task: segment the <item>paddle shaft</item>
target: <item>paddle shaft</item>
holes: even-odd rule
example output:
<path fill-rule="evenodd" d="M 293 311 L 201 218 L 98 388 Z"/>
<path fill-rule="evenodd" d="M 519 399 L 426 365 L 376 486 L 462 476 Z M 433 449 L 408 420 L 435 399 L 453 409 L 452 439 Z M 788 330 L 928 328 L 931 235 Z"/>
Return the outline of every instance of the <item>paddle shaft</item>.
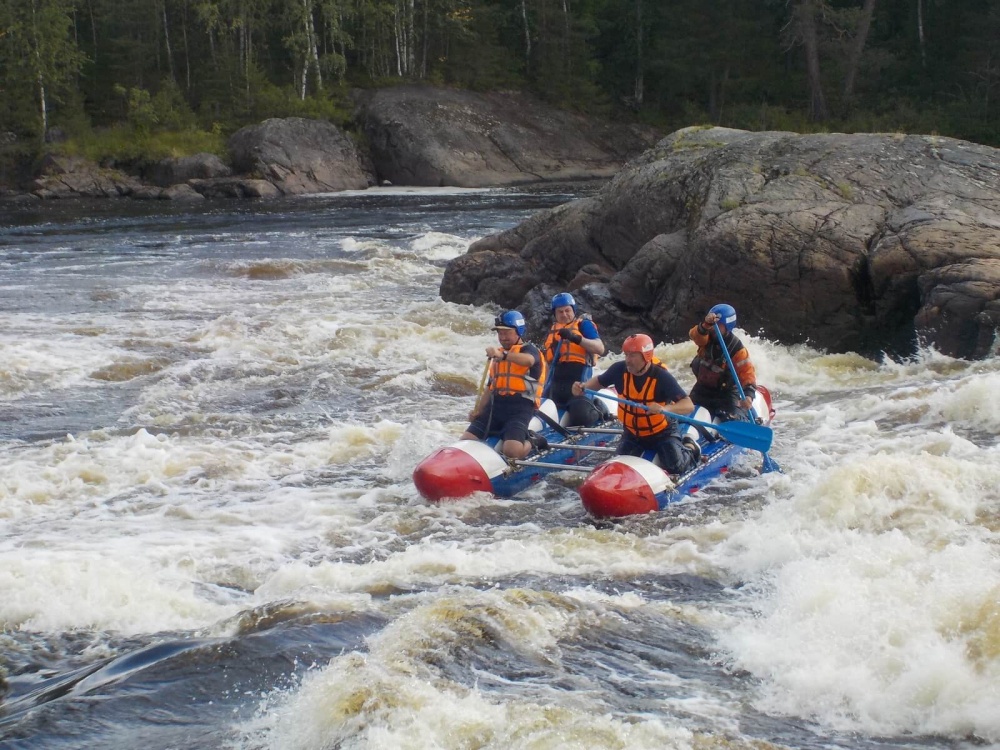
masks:
<path fill-rule="evenodd" d="M 722 333 L 717 321 L 713 326 L 720 345 L 731 374 L 733 378 L 741 401 L 745 400 L 746 396 L 743 388 Z M 757 421 L 758 418 L 751 401 L 750 412 L 752 417 Z"/>
<path fill-rule="evenodd" d="M 721 348 L 734 381 L 741 401 L 745 400 L 746 396 L 722 333 L 717 321 L 713 326 Z M 767 454 L 767 450 L 761 451 L 763 458 L 763 469 L 765 472 L 777 470 L 780 471 L 780 467 Z M 754 422 L 760 422 L 759 418 L 751 400 L 749 412 Z"/>
<path fill-rule="evenodd" d="M 713 430 L 726 439 L 735 444 L 765 453 L 770 447 L 773 437 L 772 431 L 767 427 L 746 422 L 739 422 L 733 421 L 717 424 L 705 422 L 671 412 L 663 412 L 663 417 Z M 647 405 L 628 400 L 597 393 L 589 389 L 584 389 L 586 393 L 615 401 L 622 404 L 647 411 L 651 411 Z"/>
<path fill-rule="evenodd" d="M 488 357 L 480 380 L 479 385 L 477 392 L 478 395 L 481 396 L 486 382 L 487 376 L 490 369 L 491 361 Z"/>

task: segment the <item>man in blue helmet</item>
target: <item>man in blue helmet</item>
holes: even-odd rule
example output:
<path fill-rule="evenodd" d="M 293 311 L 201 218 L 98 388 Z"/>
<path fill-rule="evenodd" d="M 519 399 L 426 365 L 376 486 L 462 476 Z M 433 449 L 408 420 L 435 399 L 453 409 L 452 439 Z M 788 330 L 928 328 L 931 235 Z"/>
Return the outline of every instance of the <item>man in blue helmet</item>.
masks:
<path fill-rule="evenodd" d="M 569 293 L 564 292 L 553 296 L 551 303 L 554 320 L 543 347 L 545 357 L 549 370 L 544 391 L 545 396 L 552 399 L 560 411 L 569 411 L 568 426 L 593 426 L 605 416 L 589 399 L 573 396 L 573 382 L 587 381 L 591 377 L 596 359 L 604 354 L 605 346 L 600 337 L 596 326 L 588 315 L 579 313 L 575 298 Z"/>
<path fill-rule="evenodd" d="M 703 320 L 690 330 L 689 337 L 698 347 L 698 352 L 691 364 L 692 369 L 696 377 L 696 383 L 689 394 L 696 405 L 705 407 L 718 421 L 742 420 L 746 419 L 756 391 L 756 373 L 748 351 L 741 340 L 732 333 L 737 324 L 736 310 L 729 304 L 718 304 L 711 308 Z M 746 398 L 740 400 L 736 383 L 722 347 L 724 342 Z M 715 331 L 716 323 L 722 336 L 722 343 Z"/>
<path fill-rule="evenodd" d="M 488 386 L 469 415 L 470 423 L 461 439 L 481 440 L 493 433 L 503 437 L 502 451 L 509 458 L 523 458 L 535 447 L 543 449 L 544 438 L 534 438 L 534 443 L 529 440 L 528 426 L 536 409 L 540 406 L 542 385 L 545 378 L 546 364 L 537 347 L 522 340 L 527 326 L 520 311 L 509 310 L 496 317 L 494 326 L 500 346 L 486 347 L 486 356 L 490 361 Z"/>

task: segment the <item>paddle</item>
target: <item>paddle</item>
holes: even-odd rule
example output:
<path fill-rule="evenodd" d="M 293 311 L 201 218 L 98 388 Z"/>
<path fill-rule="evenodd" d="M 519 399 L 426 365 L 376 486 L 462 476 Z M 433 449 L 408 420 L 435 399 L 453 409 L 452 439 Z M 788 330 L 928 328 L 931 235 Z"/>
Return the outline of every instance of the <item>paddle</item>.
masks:
<path fill-rule="evenodd" d="M 554 368 L 558 362 L 562 347 L 563 339 L 560 338 L 558 343 L 554 351 L 552 361 L 548 368 L 546 380 L 542 394 L 542 398 L 549 398 L 549 396 L 554 378 L 553 377 L 553 372 Z"/>
<path fill-rule="evenodd" d="M 765 453 L 769 448 L 773 439 L 773 433 L 771 429 L 765 426 L 745 422 L 729 421 L 718 424 L 708 423 L 670 412 L 663 412 L 664 417 L 686 423 L 704 427 L 715 431 L 730 442 L 745 447 Z M 588 389 L 584 389 L 586 393 L 615 401 L 622 404 L 649 411 L 648 407 L 644 404 L 599 393 Z"/>
<path fill-rule="evenodd" d="M 487 358 L 486 362 L 479 384 L 477 392 L 477 396 L 481 396 L 486 382 L 487 376 L 489 372 L 491 364 L 491 360 Z"/>
<path fill-rule="evenodd" d="M 540 409 L 535 409 L 534 415 L 550 426 L 555 431 L 565 438 L 569 438 L 571 434 L 569 430 Z"/>
<path fill-rule="evenodd" d="M 746 399 L 746 397 L 727 346 L 717 322 L 713 326 L 731 374 L 734 380 L 741 401 Z M 780 466 L 772 459 L 768 455 L 766 449 L 761 451 L 763 458 L 762 471 L 765 473 L 773 471 L 781 471 Z M 758 421 L 758 416 L 751 403 L 750 414 L 754 421 Z"/>

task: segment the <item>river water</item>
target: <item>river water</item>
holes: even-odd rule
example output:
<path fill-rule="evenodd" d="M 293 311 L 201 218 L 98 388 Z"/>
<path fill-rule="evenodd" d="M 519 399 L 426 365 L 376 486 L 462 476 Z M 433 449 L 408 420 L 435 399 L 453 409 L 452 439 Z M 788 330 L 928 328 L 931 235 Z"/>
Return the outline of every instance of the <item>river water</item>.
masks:
<path fill-rule="evenodd" d="M 8 209 L 0 216 L 0 631 L 0 746 L 7 748 L 281 749 L 366 748 L 678 748 L 955 748 L 1000 745 L 1000 356 L 971 364 L 924 350 L 913 361 L 880 363 L 745 337 L 777 404 L 773 455 L 785 472 L 757 475 L 752 466 L 666 512 L 612 523 L 588 520 L 569 477 L 541 484 L 514 501 L 483 496 L 438 507 L 422 503 L 409 478 L 417 461 L 461 433 L 478 384 L 494 310 L 445 304 L 437 294 L 443 267 L 476 239 L 588 191 L 586 187 L 486 191 L 376 190 L 260 204 L 228 203 L 197 207 L 111 202 Z M 689 387 L 690 342 L 663 342 L 656 351 Z"/>

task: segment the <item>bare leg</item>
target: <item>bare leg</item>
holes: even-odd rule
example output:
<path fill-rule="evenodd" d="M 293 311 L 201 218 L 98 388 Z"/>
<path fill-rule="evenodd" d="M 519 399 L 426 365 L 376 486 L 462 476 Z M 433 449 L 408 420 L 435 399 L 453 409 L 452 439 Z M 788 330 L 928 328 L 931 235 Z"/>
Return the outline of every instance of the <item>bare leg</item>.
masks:
<path fill-rule="evenodd" d="M 525 457 L 532 449 L 531 443 L 525 441 L 511 440 L 505 440 L 503 444 L 503 454 L 510 458 L 519 459 Z"/>

